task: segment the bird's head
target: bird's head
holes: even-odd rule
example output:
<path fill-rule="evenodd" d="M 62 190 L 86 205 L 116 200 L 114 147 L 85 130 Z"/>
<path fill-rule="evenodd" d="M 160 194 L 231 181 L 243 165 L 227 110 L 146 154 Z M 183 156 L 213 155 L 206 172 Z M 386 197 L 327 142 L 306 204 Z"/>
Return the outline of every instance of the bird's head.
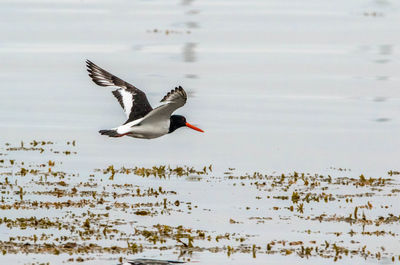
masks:
<path fill-rule="evenodd" d="M 185 117 L 180 115 L 172 115 L 170 118 L 170 126 L 168 134 L 173 132 L 177 129 L 185 126 L 197 131 L 201 132 L 205 132 L 204 131 L 192 125 L 187 122 Z"/>

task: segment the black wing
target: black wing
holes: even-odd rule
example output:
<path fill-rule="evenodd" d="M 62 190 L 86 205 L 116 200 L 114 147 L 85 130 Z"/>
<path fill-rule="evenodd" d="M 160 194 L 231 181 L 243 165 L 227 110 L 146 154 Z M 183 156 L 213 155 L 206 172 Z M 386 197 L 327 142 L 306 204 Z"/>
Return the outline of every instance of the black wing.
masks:
<path fill-rule="evenodd" d="M 101 68 L 89 60 L 86 60 L 87 70 L 89 73 L 89 75 L 96 84 L 100 86 L 109 86 L 120 87 L 112 92 L 117 99 L 124 111 L 128 119 L 126 123 L 143 117 L 147 114 L 153 109 L 149 103 L 145 93 L 139 89 Z"/>

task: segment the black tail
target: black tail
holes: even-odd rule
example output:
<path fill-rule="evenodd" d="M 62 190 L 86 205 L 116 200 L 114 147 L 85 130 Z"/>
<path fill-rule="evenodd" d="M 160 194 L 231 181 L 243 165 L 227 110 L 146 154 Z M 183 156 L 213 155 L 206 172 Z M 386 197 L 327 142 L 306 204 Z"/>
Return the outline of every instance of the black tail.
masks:
<path fill-rule="evenodd" d="M 110 137 L 120 137 L 123 135 L 118 134 L 116 130 L 101 130 L 98 132 L 102 135 L 108 135 Z"/>

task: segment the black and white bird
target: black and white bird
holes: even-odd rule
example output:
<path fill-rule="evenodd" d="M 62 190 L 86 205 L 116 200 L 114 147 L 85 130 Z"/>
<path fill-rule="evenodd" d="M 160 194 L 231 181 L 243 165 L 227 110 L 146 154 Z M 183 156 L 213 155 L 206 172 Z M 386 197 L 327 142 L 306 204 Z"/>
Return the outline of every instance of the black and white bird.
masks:
<path fill-rule="evenodd" d="M 156 138 L 175 131 L 177 129 L 185 126 L 200 132 L 204 131 L 186 122 L 186 117 L 179 115 L 171 115 L 175 110 L 183 106 L 187 100 L 187 95 L 183 88 L 179 86 L 167 93 L 161 101 L 162 105 L 153 109 L 149 103 L 145 93 L 139 89 L 99 67 L 87 59 L 86 64 L 89 75 L 96 84 L 102 86 L 109 86 L 118 88 L 112 92 L 117 99 L 124 111 L 128 119 L 123 125 L 112 129 L 104 130 L 100 130 L 99 133 L 111 137 L 116 137 L 129 136 L 137 138 L 149 139 Z"/>
<path fill-rule="evenodd" d="M 124 263 L 118 265 L 164 265 L 181 264 L 186 262 L 178 261 L 166 260 L 148 259 L 136 259 L 132 260 L 129 260 Z"/>

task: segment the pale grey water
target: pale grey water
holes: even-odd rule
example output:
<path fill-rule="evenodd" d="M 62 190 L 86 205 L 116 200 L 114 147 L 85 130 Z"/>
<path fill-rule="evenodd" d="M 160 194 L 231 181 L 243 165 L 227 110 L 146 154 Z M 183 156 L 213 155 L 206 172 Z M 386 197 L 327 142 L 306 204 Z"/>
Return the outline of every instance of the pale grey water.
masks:
<path fill-rule="evenodd" d="M 383 173 L 397 165 L 399 153 L 400 112 L 398 67 L 399 59 L 399 4 L 394 1 L 342 1 L 331 3 L 324 1 L 152 1 L 60 1 L 3 1 L 1 5 L 1 101 L 0 108 L 2 135 L 5 139 L 60 138 L 76 139 L 80 144 L 82 159 L 90 155 L 90 160 L 129 161 L 142 164 L 169 163 L 207 164 L 211 162 L 218 165 L 254 169 L 321 171 L 331 166 L 344 167 L 371 174 Z M 129 139 L 108 139 L 97 134 L 97 130 L 118 125 L 125 120 L 119 106 L 108 89 L 95 86 L 86 75 L 84 63 L 86 57 L 146 91 L 152 104 L 156 105 L 166 92 L 179 84 L 190 92 L 188 104 L 176 113 L 183 114 L 207 132 L 203 135 L 185 129 L 151 142 Z M 179 33 L 163 34 L 165 30 L 173 30 Z"/>
<path fill-rule="evenodd" d="M 218 170 L 234 167 L 244 171 L 287 172 L 292 170 L 325 173 L 331 166 L 351 169 L 354 175 L 380 176 L 392 169 L 398 169 L 400 153 L 400 83 L 399 79 L 400 3 L 393 1 L 190 1 L 21 1 L 2 1 L 0 5 L 0 117 L 1 141 L 6 142 L 37 139 L 60 141 L 77 140 L 79 153 L 69 161 L 79 170 L 86 171 L 111 164 L 149 166 L 163 164 L 200 166 L 211 164 Z M 202 134 L 186 129 L 151 141 L 128 138 L 113 139 L 98 135 L 97 130 L 117 126 L 124 121 L 124 116 L 110 89 L 96 86 L 87 76 L 84 60 L 89 59 L 146 92 L 153 107 L 173 86 L 182 85 L 190 94 L 187 105 L 176 111 L 207 132 Z"/>

